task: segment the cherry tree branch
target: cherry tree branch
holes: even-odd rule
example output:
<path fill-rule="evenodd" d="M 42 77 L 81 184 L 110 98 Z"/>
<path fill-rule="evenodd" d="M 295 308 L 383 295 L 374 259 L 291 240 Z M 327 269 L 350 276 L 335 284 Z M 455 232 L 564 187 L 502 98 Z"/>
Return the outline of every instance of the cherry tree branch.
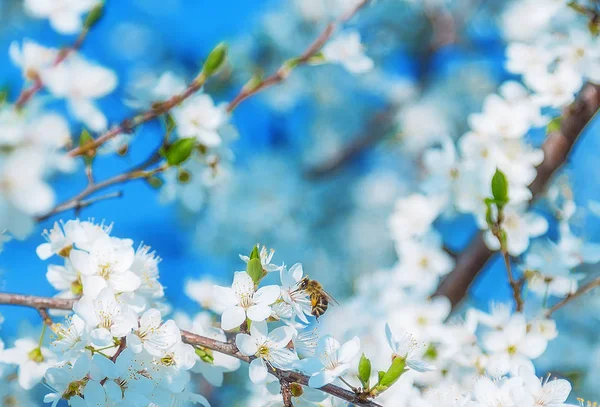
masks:
<path fill-rule="evenodd" d="M 331 37 L 335 29 L 352 18 L 370 0 L 362 0 L 358 5 L 337 20 L 329 24 L 298 58 L 294 59 L 293 67 L 289 63 L 285 63 L 275 73 L 250 87 L 244 87 L 227 106 L 227 112 L 232 112 L 241 102 L 265 89 L 282 82 L 295 66 L 306 64 L 312 57 L 316 56 L 323 46 Z M 135 127 L 152 120 L 168 112 L 200 90 L 207 78 L 201 73 L 183 92 L 161 103 L 154 104 L 152 108 L 131 118 L 125 119 L 117 126 L 98 137 L 92 142 L 74 148 L 67 153 L 71 156 L 79 156 L 98 147 L 119 134 L 132 132 Z"/>
<path fill-rule="evenodd" d="M 89 28 L 84 27 L 75 41 L 71 46 L 63 48 L 58 52 L 56 58 L 51 65 L 55 67 L 62 63 L 67 57 L 76 52 L 81 48 L 89 32 Z M 39 91 L 43 89 L 44 85 L 40 77 L 36 75 L 32 84 L 28 87 L 22 90 L 15 104 L 15 109 L 22 109 L 29 100 Z"/>
<path fill-rule="evenodd" d="M 74 304 L 78 300 L 72 299 L 67 299 L 43 297 L 8 293 L 0 293 L 0 305 L 12 305 L 29 307 L 37 309 L 52 309 L 71 310 Z M 182 341 L 195 347 L 203 347 L 224 354 L 234 357 L 247 363 L 251 362 L 255 358 L 249 356 L 243 355 L 237 348 L 234 343 L 220 341 L 209 338 L 187 331 L 181 330 Z M 319 388 L 319 390 L 346 401 L 358 407 L 383 407 L 373 401 L 365 400 L 355 393 L 331 384 Z M 297 383 L 304 386 L 308 386 L 309 377 L 298 372 L 276 369 L 270 366 L 268 368 L 270 373 L 277 377 L 280 383 Z M 125 342 L 122 340 L 119 346 L 121 350 L 125 347 Z"/>
<path fill-rule="evenodd" d="M 587 84 L 582 89 L 576 101 L 566 108 L 563 112 L 560 131 L 551 133 L 547 138 L 542 147 L 544 154 L 544 160 L 537 169 L 537 176 L 529 187 L 535 199 L 542 193 L 552 176 L 564 163 L 578 138 L 600 107 L 600 85 Z M 434 294 L 448 297 L 454 307 L 465 297 L 471 284 L 484 267 L 493 254 L 484 243 L 482 232 L 478 232 L 466 248 L 457 258 L 454 270 L 443 280 Z"/>
<path fill-rule="evenodd" d="M 265 89 L 278 84 L 285 80 L 294 67 L 306 64 L 314 57 L 316 56 L 338 27 L 353 18 L 358 12 L 362 8 L 370 1 L 368 0 L 362 0 L 352 9 L 338 19 L 328 24 L 320 34 L 299 57 L 291 59 L 293 66 L 286 62 L 273 74 L 268 77 L 263 79 L 252 86 L 242 88 L 242 89 L 227 106 L 227 111 L 231 112 L 242 102 L 248 98 Z"/>
<path fill-rule="evenodd" d="M 555 312 L 572 301 L 578 298 L 584 294 L 599 286 L 600 286 L 600 277 L 593 280 L 582 286 L 574 293 L 568 295 L 563 299 L 550 308 L 545 312 L 545 315 L 548 319 Z"/>

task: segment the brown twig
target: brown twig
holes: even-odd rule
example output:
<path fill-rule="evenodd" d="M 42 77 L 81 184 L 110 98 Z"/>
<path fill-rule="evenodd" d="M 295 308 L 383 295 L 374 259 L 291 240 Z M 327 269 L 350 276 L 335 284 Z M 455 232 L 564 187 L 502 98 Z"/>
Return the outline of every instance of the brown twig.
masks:
<path fill-rule="evenodd" d="M 166 113 L 187 99 L 201 89 L 207 78 L 202 73 L 180 94 L 175 95 L 166 101 L 154 104 L 151 109 L 128 119 L 123 120 L 120 124 L 100 136 L 93 141 L 84 145 L 74 148 L 67 153 L 71 156 L 78 156 L 83 154 L 98 147 L 121 133 L 131 133 L 135 127 L 152 120 Z M 370 0 L 362 0 L 359 4 L 348 13 L 336 21 L 329 24 L 319 36 L 305 51 L 296 61 L 296 65 L 304 64 L 317 54 L 320 49 L 331 36 L 336 27 L 352 18 Z M 238 94 L 228 105 L 226 109 L 229 112 L 233 111 L 241 102 L 261 91 L 281 82 L 286 78 L 290 71 L 289 65 L 284 64 L 276 73 L 262 80 L 252 88 L 244 87 Z"/>
<path fill-rule="evenodd" d="M 75 42 L 71 46 L 61 49 L 58 53 L 52 65 L 55 67 L 62 63 L 70 55 L 80 49 L 89 32 L 89 28 L 84 28 L 79 35 Z M 22 90 L 15 104 L 15 109 L 22 109 L 27 102 L 39 91 L 43 89 L 44 85 L 40 77 L 36 75 L 32 84 L 27 88 Z"/>
<path fill-rule="evenodd" d="M 45 324 L 50 327 L 51 326 L 53 325 L 53 321 L 50 316 L 49 317 L 48 310 L 45 308 L 37 308 L 37 310 L 44 323 Z"/>
<path fill-rule="evenodd" d="M 47 213 L 35 218 L 38 222 L 43 221 L 55 215 L 71 209 L 79 210 L 83 208 L 91 205 L 99 201 L 115 198 L 122 196 L 122 191 L 111 193 L 98 197 L 86 200 L 85 198 L 99 191 L 108 187 L 128 182 L 132 180 L 146 178 L 149 176 L 162 172 L 169 167 L 164 165 L 151 170 L 145 170 L 150 166 L 160 161 L 160 155 L 153 155 L 143 163 L 123 173 L 101 182 L 89 184 L 84 190 L 75 196 L 59 204 Z"/>
<path fill-rule="evenodd" d="M 306 173 L 307 177 L 313 179 L 335 174 L 338 171 L 353 160 L 363 152 L 367 150 L 376 144 L 385 137 L 390 127 L 392 126 L 395 115 L 395 106 L 389 106 L 382 111 L 374 115 L 368 122 L 366 127 L 362 133 L 330 159 L 311 168 Z"/>
<path fill-rule="evenodd" d="M 74 304 L 78 300 L 72 299 L 53 298 L 7 293 L 0 293 L 0 305 L 13 305 L 30 307 L 38 309 L 42 308 L 71 310 Z M 220 353 L 229 355 L 248 363 L 254 358 L 241 354 L 234 343 L 224 342 L 205 337 L 194 333 L 181 330 L 182 341 L 196 347 L 204 347 Z M 334 385 L 329 384 L 319 389 L 324 392 L 346 401 L 358 407 L 383 407 L 373 401 L 361 399 L 357 394 Z M 304 386 L 308 386 L 309 377 L 298 372 L 275 369 L 269 366 L 269 372 L 277 377 L 280 381 L 285 381 L 288 383 L 297 383 Z M 119 346 L 124 348 L 125 343 L 122 339 Z"/>
<path fill-rule="evenodd" d="M 548 318 L 556 311 L 577 298 L 586 293 L 599 286 L 600 286 L 600 277 L 593 280 L 582 286 L 574 293 L 568 295 L 563 299 L 553 306 L 546 311 L 545 314 L 546 318 Z"/>
<path fill-rule="evenodd" d="M 299 57 L 293 58 L 294 66 L 299 66 L 310 62 L 311 58 L 315 57 L 324 45 L 331 37 L 338 26 L 343 24 L 355 16 L 357 12 L 369 2 L 369 0 L 363 0 L 351 10 L 340 18 L 328 24 L 320 34 Z M 227 106 L 227 111 L 232 112 L 241 102 L 265 89 L 280 83 L 288 76 L 293 68 L 285 62 L 275 73 L 257 83 L 250 87 L 244 87 Z"/>
<path fill-rule="evenodd" d="M 280 381 L 282 400 L 283 398 L 283 406 L 286 407 L 294 407 L 292 399 L 292 394 L 290 386 L 290 384 L 287 380 L 283 379 Z"/>
<path fill-rule="evenodd" d="M 537 169 L 537 176 L 529 187 L 535 199 L 542 193 L 551 177 L 565 162 L 578 137 L 600 107 L 600 86 L 587 84 L 582 89 L 576 101 L 564 110 L 560 131 L 551 133 L 542 146 L 545 155 L 544 160 Z M 465 297 L 471 284 L 493 254 L 485 245 L 482 232 L 478 232 L 463 252 L 458 256 L 455 268 L 442 282 L 434 295 L 439 295 L 448 297 L 454 307 Z"/>

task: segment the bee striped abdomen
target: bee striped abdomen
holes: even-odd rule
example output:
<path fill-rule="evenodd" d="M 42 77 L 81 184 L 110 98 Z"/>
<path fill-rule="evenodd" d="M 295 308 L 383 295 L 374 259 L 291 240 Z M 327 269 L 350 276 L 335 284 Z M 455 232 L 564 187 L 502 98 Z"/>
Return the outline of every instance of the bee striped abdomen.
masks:
<path fill-rule="evenodd" d="M 326 297 L 321 295 L 310 295 L 312 309 L 311 314 L 317 318 L 317 319 L 324 314 L 327 310 L 329 303 Z"/>

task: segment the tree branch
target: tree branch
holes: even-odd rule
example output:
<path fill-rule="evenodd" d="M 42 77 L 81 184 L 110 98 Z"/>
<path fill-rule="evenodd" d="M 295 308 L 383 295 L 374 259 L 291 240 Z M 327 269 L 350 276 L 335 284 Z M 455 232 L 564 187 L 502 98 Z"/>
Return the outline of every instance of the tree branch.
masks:
<path fill-rule="evenodd" d="M 315 57 L 324 45 L 331 37 L 338 26 L 343 24 L 355 16 L 357 12 L 369 2 L 369 0 L 363 0 L 358 4 L 354 8 L 337 20 L 328 24 L 320 34 L 299 57 L 291 59 L 295 63 L 292 67 L 288 63 L 284 63 L 275 73 L 250 87 L 244 87 L 227 106 L 227 111 L 232 112 L 241 102 L 265 89 L 278 84 L 285 80 L 294 67 L 306 64 L 310 62 L 311 58 Z"/>
<path fill-rule="evenodd" d="M 600 107 L 600 86 L 587 84 L 582 89 L 576 101 L 563 111 L 563 119 L 561 125 L 561 130 L 550 134 L 542 146 L 544 153 L 544 160 L 537 169 L 537 176 L 529 188 L 532 192 L 535 199 L 542 193 L 553 174 L 560 168 L 567 158 L 577 139 Z M 448 297 L 454 307 L 465 297 L 471 284 L 493 254 L 486 246 L 483 240 L 483 233 L 479 231 L 464 251 L 458 256 L 454 270 L 442 281 L 434 295 L 439 295 Z"/>
<path fill-rule="evenodd" d="M 152 120 L 168 112 L 201 89 L 207 78 L 201 73 L 181 94 L 175 95 L 166 101 L 154 104 L 151 109 L 123 121 L 117 126 L 98 137 L 94 141 L 72 149 L 67 153 L 71 156 L 79 156 L 98 147 L 121 133 L 131 133 L 135 127 Z M 336 27 L 351 19 L 370 0 L 362 0 L 359 4 L 339 19 L 329 24 L 324 30 L 295 61 L 295 66 L 305 64 L 320 51 L 322 47 L 331 37 Z M 281 82 L 288 76 L 292 68 L 288 64 L 284 64 L 277 72 L 251 87 L 244 87 L 226 108 L 227 112 L 232 112 L 241 102 L 265 89 Z"/>
<path fill-rule="evenodd" d="M 0 293 L 0 305 L 13 305 L 29 307 L 37 309 L 44 308 L 67 310 L 71 310 L 77 299 L 69 299 L 53 298 L 7 293 Z M 229 355 L 247 363 L 251 362 L 254 358 L 241 354 L 234 343 L 224 342 L 198 335 L 194 333 L 181 330 L 182 341 L 196 347 L 204 347 L 220 353 Z M 346 401 L 358 407 L 383 407 L 373 401 L 361 399 L 358 395 L 354 393 L 334 385 L 329 384 L 319 389 L 324 392 Z M 291 371 L 275 369 L 269 366 L 269 372 L 275 376 L 281 381 L 289 383 L 297 383 L 304 386 L 308 386 L 309 377 L 303 374 Z M 124 347 L 124 341 L 119 345 Z"/>
<path fill-rule="evenodd" d="M 593 280 L 582 286 L 574 293 L 568 295 L 562 300 L 547 310 L 545 313 L 546 318 L 548 318 L 556 311 L 561 308 L 575 299 L 597 287 L 600 286 L 600 277 Z"/>
<path fill-rule="evenodd" d="M 83 28 L 83 29 L 76 40 L 71 46 L 61 49 L 58 53 L 52 65 L 55 67 L 62 63 L 68 56 L 80 49 L 89 32 L 89 28 Z M 44 85 L 40 78 L 36 75 L 33 82 L 29 87 L 22 90 L 15 104 L 15 109 L 20 109 L 39 91 L 44 87 Z"/>
<path fill-rule="evenodd" d="M 154 154 L 143 163 L 123 173 L 98 183 L 91 183 L 81 192 L 74 197 L 70 198 L 54 207 L 51 211 L 36 218 L 38 222 L 46 220 L 55 215 L 71 209 L 79 210 L 100 201 L 113 198 L 121 197 L 123 192 L 119 191 L 90 199 L 84 199 L 96 192 L 111 186 L 125 183 L 132 180 L 144 178 L 162 172 L 169 167 L 164 165 L 151 170 L 145 170 L 160 160 L 160 155 Z"/>

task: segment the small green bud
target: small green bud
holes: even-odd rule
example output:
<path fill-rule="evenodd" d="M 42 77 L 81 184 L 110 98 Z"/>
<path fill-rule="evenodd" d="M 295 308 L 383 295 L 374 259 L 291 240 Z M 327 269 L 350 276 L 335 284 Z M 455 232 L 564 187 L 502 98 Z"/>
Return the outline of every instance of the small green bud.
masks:
<path fill-rule="evenodd" d="M 159 178 L 155 176 L 148 176 L 150 177 L 146 177 L 146 181 L 152 188 L 156 188 L 157 189 L 159 188 L 163 185 L 163 181 Z"/>
<path fill-rule="evenodd" d="M 370 379 L 371 371 L 371 363 L 369 359 L 363 353 L 360 359 L 358 369 L 358 376 L 361 383 L 364 388 L 368 388 Z"/>
<path fill-rule="evenodd" d="M 304 392 L 302 387 L 303 386 L 298 383 L 296 383 L 294 382 L 290 384 L 290 390 L 293 397 L 300 397 L 302 396 Z"/>
<path fill-rule="evenodd" d="M 45 360 L 40 348 L 38 347 L 28 353 L 28 358 L 33 361 L 37 363 L 41 363 Z"/>
<path fill-rule="evenodd" d="M 163 153 L 169 165 L 176 166 L 181 164 L 187 160 L 190 156 L 197 142 L 195 138 L 182 138 L 184 139 L 179 139 L 165 149 Z"/>
<path fill-rule="evenodd" d="M 387 388 L 394 384 L 404 372 L 405 370 L 406 361 L 405 358 L 400 357 L 396 356 L 392 361 L 391 365 L 380 380 L 379 385 L 383 386 Z"/>
<path fill-rule="evenodd" d="M 562 122 L 562 116 L 560 116 L 553 118 L 548 124 L 546 129 L 546 133 L 549 134 L 555 132 L 560 131 Z"/>
<path fill-rule="evenodd" d="M 260 255 L 258 247 L 258 245 L 255 245 L 252 250 L 249 257 L 251 259 L 260 259 Z"/>
<path fill-rule="evenodd" d="M 506 178 L 505 174 L 498 169 L 497 169 L 492 179 L 491 183 L 492 193 L 495 200 L 496 205 L 500 208 L 506 204 L 509 200 L 508 195 L 508 182 Z"/>
<path fill-rule="evenodd" d="M 84 23 L 84 29 L 88 29 L 94 26 L 102 17 L 104 13 L 104 1 L 101 1 L 89 12 Z"/>
<path fill-rule="evenodd" d="M 179 183 L 184 184 L 190 182 L 191 178 L 191 173 L 188 171 L 181 168 L 179 168 L 178 171 L 177 178 Z"/>
<path fill-rule="evenodd" d="M 212 350 L 206 348 L 200 347 L 195 349 L 195 352 L 203 362 L 210 364 L 214 364 L 214 358 Z"/>
<path fill-rule="evenodd" d="M 86 130 L 88 129 L 83 129 L 80 135 L 79 139 L 79 143 L 80 147 L 85 147 L 93 143 L 94 139 L 91 134 Z M 83 157 L 86 165 L 89 166 L 91 165 L 96 155 L 96 148 L 90 148 L 85 151 Z"/>
<path fill-rule="evenodd" d="M 247 266 L 247 270 L 246 270 L 248 274 L 252 279 L 255 284 L 258 284 L 263 277 L 264 275 L 262 265 L 260 259 L 256 258 L 255 258 L 248 260 Z"/>
<path fill-rule="evenodd" d="M 226 60 L 227 56 L 228 47 L 225 42 L 221 42 L 211 51 L 206 60 L 203 66 L 202 71 L 205 77 L 211 76 L 217 73 L 223 66 Z"/>
<path fill-rule="evenodd" d="M 174 118 L 173 117 L 170 112 L 167 112 L 165 115 L 165 120 L 166 132 L 169 136 L 175 128 L 176 127 L 176 123 Z"/>

